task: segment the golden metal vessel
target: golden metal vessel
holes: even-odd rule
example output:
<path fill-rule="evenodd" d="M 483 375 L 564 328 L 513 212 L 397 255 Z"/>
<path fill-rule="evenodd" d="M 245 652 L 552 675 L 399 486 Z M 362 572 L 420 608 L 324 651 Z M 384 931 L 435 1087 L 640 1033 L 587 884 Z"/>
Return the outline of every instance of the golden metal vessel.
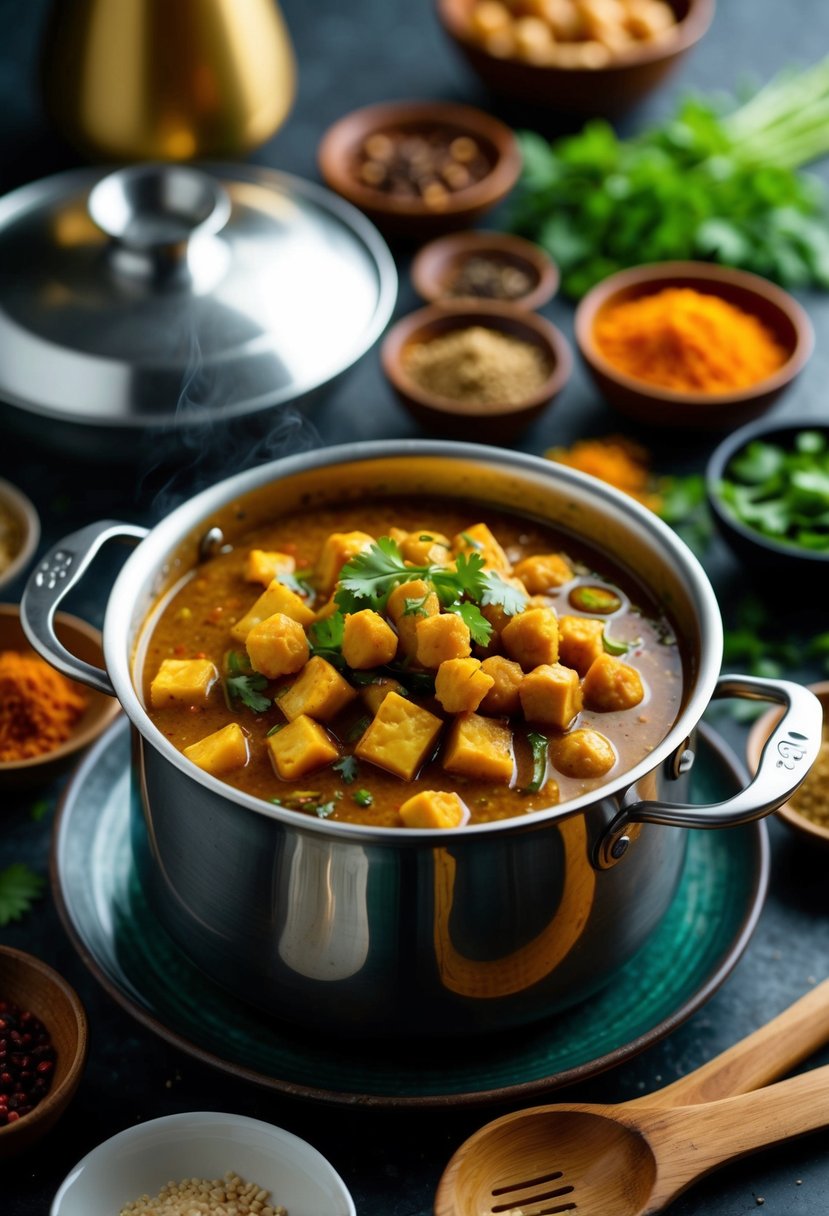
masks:
<path fill-rule="evenodd" d="M 268 139 L 284 121 L 294 98 L 296 70 L 290 39 L 277 0 L 55 0 L 46 29 L 43 58 L 43 86 L 47 108 L 58 129 L 75 145 L 94 158 L 125 160 L 177 160 L 243 154 Z"/>

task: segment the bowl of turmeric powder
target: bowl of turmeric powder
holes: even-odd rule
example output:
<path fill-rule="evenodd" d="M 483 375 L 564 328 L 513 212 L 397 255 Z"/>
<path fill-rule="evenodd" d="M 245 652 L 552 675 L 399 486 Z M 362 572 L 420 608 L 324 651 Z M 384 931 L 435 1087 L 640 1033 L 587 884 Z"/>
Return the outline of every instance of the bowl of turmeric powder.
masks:
<path fill-rule="evenodd" d="M 648 425 L 678 429 L 730 430 L 763 414 L 803 368 L 814 347 L 814 334 L 808 315 L 792 296 L 759 275 L 703 262 L 666 262 L 626 269 L 603 280 L 584 297 L 575 314 L 575 336 L 581 355 L 603 395 L 618 412 Z"/>
<path fill-rule="evenodd" d="M 11 792 L 28 790 L 49 782 L 72 763 L 77 757 L 112 721 L 120 710 L 117 702 L 62 675 L 36 654 L 25 637 L 17 605 L 0 603 L 0 789 Z M 56 629 L 67 648 L 84 661 L 99 665 L 102 660 L 102 644 L 100 632 L 81 620 L 65 613 L 57 613 Z"/>

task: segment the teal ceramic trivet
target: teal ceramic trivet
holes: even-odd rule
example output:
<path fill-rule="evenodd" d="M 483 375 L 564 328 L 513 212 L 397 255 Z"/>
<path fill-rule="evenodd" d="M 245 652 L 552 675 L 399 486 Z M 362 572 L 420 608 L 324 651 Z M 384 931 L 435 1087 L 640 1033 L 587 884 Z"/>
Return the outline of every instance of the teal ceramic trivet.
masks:
<path fill-rule="evenodd" d="M 637 956 L 601 992 L 573 1010 L 522 1030 L 455 1041 L 355 1042 L 306 1033 L 274 1021 L 241 1002 L 203 976 L 176 947 L 148 908 L 135 876 L 129 837 L 129 728 L 123 720 L 103 736 L 78 769 L 67 790 L 56 829 L 53 860 L 53 890 L 65 925 L 81 956 L 109 993 L 138 1019 L 179 1048 L 226 1071 L 280 1091 L 334 1102 L 382 1105 L 451 1105 L 530 1096 L 594 1074 L 635 1054 L 670 1031 L 707 1000 L 737 962 L 752 933 L 765 896 L 768 868 L 767 834 L 762 822 L 736 829 L 689 832 L 687 857 L 679 889 L 663 921 Z M 732 794 L 741 784 L 738 767 L 705 728 L 701 731 L 692 794 L 698 802 L 715 802 Z"/>

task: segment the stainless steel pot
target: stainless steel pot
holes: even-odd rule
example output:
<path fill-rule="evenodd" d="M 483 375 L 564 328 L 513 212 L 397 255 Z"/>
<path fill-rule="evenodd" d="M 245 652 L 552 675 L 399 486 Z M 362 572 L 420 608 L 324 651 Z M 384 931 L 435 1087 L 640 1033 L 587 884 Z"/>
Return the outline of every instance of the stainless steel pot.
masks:
<path fill-rule="evenodd" d="M 212 978 L 282 1018 L 340 1033 L 450 1033 L 515 1026 L 574 1003 L 602 985 L 643 945 L 670 903 L 682 869 L 686 827 L 727 827 L 760 817 L 783 803 L 805 776 L 819 748 L 822 716 L 819 703 L 805 688 L 783 681 L 719 675 L 723 634 L 715 596 L 703 570 L 686 546 L 656 516 L 600 482 L 535 457 L 468 445 L 415 441 L 345 446 L 284 459 L 228 479 L 186 502 L 151 531 L 113 522 L 92 525 L 67 538 L 40 563 L 23 594 L 22 619 L 33 646 L 59 670 L 118 697 L 134 725 L 136 806 L 133 837 L 141 880 L 158 917 L 185 952 Z M 623 562 L 649 588 L 670 615 L 687 658 L 685 703 L 674 726 L 648 758 L 595 793 L 522 818 L 446 831 L 375 829 L 311 818 L 248 797 L 191 765 L 149 721 L 139 694 L 142 644 L 160 597 L 212 550 L 279 512 L 300 506 L 363 500 L 388 492 L 462 498 L 523 513 L 569 530 Z M 749 787 L 718 805 L 688 806 L 686 784 L 694 756 L 694 730 L 711 698 L 726 695 L 772 700 L 787 707 Z M 108 599 L 104 628 L 105 672 L 82 663 L 63 649 L 52 630 L 53 611 L 111 537 L 141 542 L 125 564 Z"/>

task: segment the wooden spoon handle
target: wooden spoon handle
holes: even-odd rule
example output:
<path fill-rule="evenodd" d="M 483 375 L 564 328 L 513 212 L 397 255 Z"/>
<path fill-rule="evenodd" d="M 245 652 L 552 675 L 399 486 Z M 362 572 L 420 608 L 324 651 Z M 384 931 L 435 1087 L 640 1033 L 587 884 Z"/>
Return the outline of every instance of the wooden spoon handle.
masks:
<path fill-rule="evenodd" d="M 771 1021 L 693 1072 L 663 1088 L 627 1103 L 628 1107 L 658 1107 L 663 1109 L 714 1101 L 759 1089 L 792 1069 L 829 1041 L 829 978 L 811 990 Z"/>
<path fill-rule="evenodd" d="M 642 1111 L 631 1119 L 631 1125 L 644 1131 L 658 1162 L 657 1178 L 645 1213 L 659 1212 L 694 1181 L 729 1161 L 749 1154 L 757 1150 L 829 1125 L 829 1064 L 754 1092 L 704 1105 L 665 1111 L 663 1118 L 656 1110 Z"/>

